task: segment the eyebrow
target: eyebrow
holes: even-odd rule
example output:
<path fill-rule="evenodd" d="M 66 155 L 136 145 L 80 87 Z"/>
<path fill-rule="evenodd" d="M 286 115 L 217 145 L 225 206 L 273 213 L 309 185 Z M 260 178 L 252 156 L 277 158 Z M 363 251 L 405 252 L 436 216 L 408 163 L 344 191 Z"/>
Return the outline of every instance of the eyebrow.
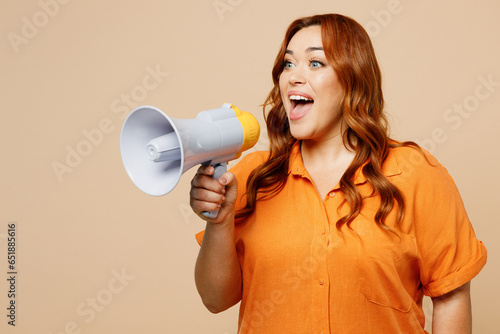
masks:
<path fill-rule="evenodd" d="M 306 53 L 314 51 L 324 51 L 324 48 L 322 47 L 310 47 L 305 50 Z M 288 54 L 293 55 L 293 51 L 288 49 L 285 52 L 285 54 Z"/>

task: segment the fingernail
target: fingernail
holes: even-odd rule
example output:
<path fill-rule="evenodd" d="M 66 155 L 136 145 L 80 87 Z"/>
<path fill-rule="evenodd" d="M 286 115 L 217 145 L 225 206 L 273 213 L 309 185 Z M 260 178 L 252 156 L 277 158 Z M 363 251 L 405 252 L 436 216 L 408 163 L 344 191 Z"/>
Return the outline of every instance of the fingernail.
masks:
<path fill-rule="evenodd" d="M 225 194 L 225 188 L 222 188 L 221 193 L 221 194 Z"/>
<path fill-rule="evenodd" d="M 224 177 L 222 177 L 219 179 L 220 183 L 225 184 L 227 183 L 227 179 Z"/>
<path fill-rule="evenodd" d="M 225 202 L 226 198 L 225 196 L 222 196 L 222 202 Z"/>

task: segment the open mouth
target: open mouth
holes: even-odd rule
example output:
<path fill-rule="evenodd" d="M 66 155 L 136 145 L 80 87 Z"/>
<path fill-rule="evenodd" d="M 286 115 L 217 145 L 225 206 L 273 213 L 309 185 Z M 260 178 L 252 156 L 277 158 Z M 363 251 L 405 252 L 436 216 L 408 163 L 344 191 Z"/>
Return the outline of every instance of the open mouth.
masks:
<path fill-rule="evenodd" d="M 289 95 L 290 103 L 290 120 L 297 120 L 305 116 L 308 112 L 314 103 L 314 99 L 301 95 Z"/>

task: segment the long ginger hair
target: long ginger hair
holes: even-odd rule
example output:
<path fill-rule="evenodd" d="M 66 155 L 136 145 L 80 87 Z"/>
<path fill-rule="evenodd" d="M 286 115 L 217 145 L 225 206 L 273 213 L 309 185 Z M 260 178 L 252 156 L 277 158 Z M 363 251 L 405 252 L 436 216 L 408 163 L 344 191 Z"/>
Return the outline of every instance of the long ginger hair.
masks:
<path fill-rule="evenodd" d="M 246 206 L 236 213 L 236 219 L 244 219 L 251 215 L 255 209 L 257 198 L 264 199 L 272 196 L 283 188 L 287 180 L 290 154 L 293 145 L 297 141 L 291 134 L 279 87 L 279 78 L 283 70 L 282 64 L 288 44 L 294 35 L 301 29 L 316 25 L 320 26 L 324 51 L 327 59 L 333 67 L 343 90 L 343 97 L 340 104 L 341 113 L 347 127 L 343 133 L 343 141 L 346 148 L 355 151 L 355 157 L 339 181 L 340 190 L 345 198 L 342 204 L 349 203 L 350 212 L 345 216 L 340 218 L 336 224 L 338 230 L 343 224 L 349 225 L 361 211 L 363 199 L 354 182 L 355 173 L 363 165 L 362 172 L 373 188 L 373 193 L 380 195 L 380 205 L 375 216 L 376 223 L 387 229 L 384 223 L 397 202 L 398 206 L 397 225 L 404 219 L 404 200 L 400 191 L 382 174 L 381 166 L 391 147 L 404 146 L 419 146 L 413 142 L 396 143 L 389 138 L 386 118 L 383 110 L 384 102 L 381 84 L 381 74 L 370 38 L 362 26 L 352 19 L 338 14 L 325 14 L 301 18 L 294 21 L 289 27 L 275 61 L 272 71 L 274 85 L 263 106 L 270 144 L 270 154 L 268 160 L 253 171 L 247 181 Z"/>

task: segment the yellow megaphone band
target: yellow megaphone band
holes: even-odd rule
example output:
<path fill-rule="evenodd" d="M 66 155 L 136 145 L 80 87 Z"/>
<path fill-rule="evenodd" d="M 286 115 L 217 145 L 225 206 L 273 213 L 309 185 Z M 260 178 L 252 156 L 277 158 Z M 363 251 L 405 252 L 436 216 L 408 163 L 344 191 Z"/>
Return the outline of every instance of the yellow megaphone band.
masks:
<path fill-rule="evenodd" d="M 243 142 L 241 148 L 236 155 L 236 159 L 240 157 L 243 151 L 247 150 L 254 146 L 257 142 L 259 138 L 260 134 L 260 126 L 256 118 L 252 114 L 248 112 L 242 111 L 234 105 L 230 104 L 238 119 L 242 126 L 244 134 Z"/>

